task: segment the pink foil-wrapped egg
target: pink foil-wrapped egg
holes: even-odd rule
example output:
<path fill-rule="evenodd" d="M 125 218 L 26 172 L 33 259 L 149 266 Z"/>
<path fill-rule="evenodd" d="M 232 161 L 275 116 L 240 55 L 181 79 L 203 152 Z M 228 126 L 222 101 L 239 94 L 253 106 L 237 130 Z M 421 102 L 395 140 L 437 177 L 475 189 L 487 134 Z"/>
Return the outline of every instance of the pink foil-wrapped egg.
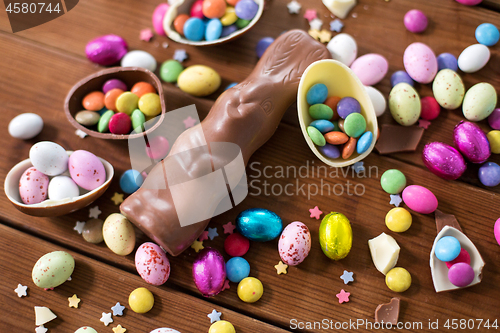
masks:
<path fill-rule="evenodd" d="M 284 263 L 290 266 L 295 266 L 301 263 L 309 254 L 311 247 L 311 236 L 308 228 L 303 222 L 291 222 L 283 231 L 279 239 L 278 248 L 280 257 Z"/>
<path fill-rule="evenodd" d="M 87 58 L 91 61 L 100 65 L 107 66 L 112 65 L 120 61 L 122 57 L 126 54 L 128 50 L 128 46 L 126 42 L 122 37 L 115 35 L 105 35 L 96 38 L 90 41 L 86 46 L 85 50 Z"/>
<path fill-rule="evenodd" d="M 466 170 L 466 164 L 461 154 L 454 148 L 447 144 L 439 142 L 431 142 L 426 145 L 423 150 L 422 157 L 424 164 L 431 172 L 440 177 L 445 179 L 452 180 L 459 178 Z"/>
<path fill-rule="evenodd" d="M 223 289 L 226 278 L 226 271 L 224 258 L 222 256 L 217 250 L 209 247 L 207 247 L 200 251 L 193 264 L 193 278 L 196 286 L 203 296 L 208 297 L 215 296 Z"/>
<path fill-rule="evenodd" d="M 135 267 L 140 276 L 148 283 L 154 285 L 162 285 L 168 280 L 170 273 L 170 263 L 164 251 L 157 245 L 150 242 L 142 244 L 137 250 L 135 256 Z"/>
<path fill-rule="evenodd" d="M 458 150 L 472 163 L 483 163 L 490 157 L 491 153 L 489 142 L 486 135 L 477 124 L 469 122 L 462 121 L 454 128 L 454 143 Z"/>
<path fill-rule="evenodd" d="M 74 151 L 69 158 L 68 166 L 71 177 L 76 184 L 85 189 L 91 191 L 102 185 L 106 180 L 106 172 L 104 166 L 98 157 L 88 151 L 82 150 Z"/>
<path fill-rule="evenodd" d="M 21 199 L 24 204 L 34 204 L 39 203 L 43 201 L 47 198 L 48 192 L 49 177 L 42 173 L 35 168 L 31 167 L 26 170 L 22 175 L 19 181 L 19 191 Z"/>
<path fill-rule="evenodd" d="M 163 19 L 165 15 L 165 14 L 169 8 L 169 4 L 167 3 L 160 3 L 155 9 L 152 16 L 152 22 L 155 32 L 159 35 L 164 36 L 166 35 L 163 26 Z"/>

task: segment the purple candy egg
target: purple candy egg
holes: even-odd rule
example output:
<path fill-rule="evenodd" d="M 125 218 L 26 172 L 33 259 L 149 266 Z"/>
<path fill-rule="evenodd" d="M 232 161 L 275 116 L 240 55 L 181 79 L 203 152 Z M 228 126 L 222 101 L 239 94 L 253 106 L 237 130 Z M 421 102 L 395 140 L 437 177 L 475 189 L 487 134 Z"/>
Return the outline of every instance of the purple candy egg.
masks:
<path fill-rule="evenodd" d="M 406 71 L 401 70 L 393 73 L 391 77 L 391 86 L 393 87 L 399 83 L 403 82 L 406 83 L 407 83 L 413 87 L 414 86 L 414 82 L 412 78 L 410 77 Z"/>
<path fill-rule="evenodd" d="M 500 130 L 500 108 L 496 108 L 491 114 L 488 118 L 488 122 L 492 129 L 496 130 Z"/>
<path fill-rule="evenodd" d="M 423 32 L 427 27 L 428 23 L 428 20 L 426 16 L 423 12 L 419 10 L 414 9 L 407 12 L 404 17 L 404 24 L 405 26 L 410 32 L 417 33 Z"/>
<path fill-rule="evenodd" d="M 472 163 L 483 163 L 489 158 L 491 154 L 489 142 L 485 134 L 476 123 L 462 121 L 454 128 L 454 143 L 458 150 Z"/>
<path fill-rule="evenodd" d="M 274 38 L 270 37 L 263 37 L 257 44 L 256 49 L 256 53 L 258 58 L 262 57 L 262 56 L 268 47 L 274 42 Z"/>
<path fill-rule="evenodd" d="M 126 91 L 128 90 L 126 84 L 122 81 L 118 79 L 110 79 L 103 84 L 102 90 L 104 94 L 113 89 L 120 89 L 124 91 Z"/>
<path fill-rule="evenodd" d="M 452 180 L 459 178 L 466 170 L 466 164 L 461 154 L 453 147 L 447 144 L 439 142 L 431 142 L 424 147 L 422 157 L 424 164 L 431 172 L 440 177 L 445 179 Z"/>
<path fill-rule="evenodd" d="M 469 285 L 474 280 L 475 274 L 473 268 L 469 264 L 461 262 L 462 263 L 457 263 L 450 267 L 448 274 L 449 279 L 452 284 L 458 287 L 465 287 Z"/>
<path fill-rule="evenodd" d="M 324 146 L 320 147 L 318 147 L 318 150 L 325 156 L 329 158 L 335 159 L 340 157 L 340 151 L 338 147 L 334 145 L 326 143 Z"/>
<path fill-rule="evenodd" d="M 351 97 L 344 97 L 338 102 L 337 107 L 337 112 L 339 116 L 343 119 L 345 119 L 349 114 L 354 113 L 359 113 L 362 111 L 361 110 L 359 102 L 355 99 Z"/>
<path fill-rule="evenodd" d="M 456 72 L 458 69 L 458 64 L 457 59 L 453 54 L 447 53 L 442 53 L 437 57 L 438 67 L 438 71 L 442 70 L 443 69 L 450 69 Z"/>
<path fill-rule="evenodd" d="M 235 12 L 238 18 L 246 20 L 250 20 L 254 18 L 258 11 L 259 7 L 259 5 L 252 0 L 241 0 L 236 4 L 235 8 Z"/>
<path fill-rule="evenodd" d="M 114 64 L 120 61 L 123 56 L 127 53 L 128 47 L 126 41 L 122 37 L 115 35 L 105 35 L 96 38 L 90 41 L 86 46 L 85 50 L 87 58 L 91 61 L 100 65 L 107 66 Z"/>
<path fill-rule="evenodd" d="M 225 37 L 233 33 L 237 30 L 239 29 L 237 27 L 234 23 L 233 25 L 225 26 L 222 29 L 221 36 L 219 37 Z"/>
<path fill-rule="evenodd" d="M 226 271 L 224 258 L 217 250 L 209 247 L 206 247 L 200 251 L 193 264 L 193 277 L 195 284 L 198 289 L 205 297 L 209 297 L 217 295 L 223 289 L 226 278 Z"/>

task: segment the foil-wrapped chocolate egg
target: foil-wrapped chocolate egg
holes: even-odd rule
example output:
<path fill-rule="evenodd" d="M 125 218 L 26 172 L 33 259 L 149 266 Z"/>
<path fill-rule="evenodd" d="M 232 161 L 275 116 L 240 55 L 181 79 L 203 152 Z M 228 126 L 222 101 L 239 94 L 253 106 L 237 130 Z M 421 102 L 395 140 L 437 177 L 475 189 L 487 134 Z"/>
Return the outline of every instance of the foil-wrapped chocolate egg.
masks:
<path fill-rule="evenodd" d="M 263 242 L 272 240 L 278 237 L 281 233 L 283 229 L 281 218 L 275 213 L 269 210 L 261 208 L 252 208 L 241 212 L 236 219 L 237 230 L 244 236 L 252 241 Z"/>
<path fill-rule="evenodd" d="M 224 258 L 217 250 L 206 246 L 204 249 L 200 251 L 193 264 L 193 277 L 195 284 L 198 289 L 205 297 L 209 297 L 217 295 L 223 289 L 226 278 L 226 271 Z"/>
<path fill-rule="evenodd" d="M 345 215 L 337 212 L 332 212 L 324 217 L 319 228 L 319 237 L 321 249 L 328 258 L 335 260 L 339 260 L 345 258 L 351 250 L 353 234 L 352 233 L 352 229 L 349 221 Z"/>
<path fill-rule="evenodd" d="M 476 123 L 462 121 L 454 127 L 454 143 L 458 150 L 472 163 L 484 163 L 491 155 L 490 145 L 486 135 Z"/>
<path fill-rule="evenodd" d="M 466 171 L 466 164 L 461 154 L 453 147 L 447 144 L 440 142 L 431 142 L 426 145 L 423 150 L 422 157 L 425 166 L 434 174 L 442 178 L 450 180 L 454 180 L 460 177 Z"/>
<path fill-rule="evenodd" d="M 126 54 L 128 50 L 128 46 L 126 42 L 122 37 L 115 35 L 110 34 L 98 37 L 90 41 L 86 46 L 85 50 L 87 58 L 91 61 L 100 65 L 107 66 L 112 65 L 120 61 L 122 57 Z"/>

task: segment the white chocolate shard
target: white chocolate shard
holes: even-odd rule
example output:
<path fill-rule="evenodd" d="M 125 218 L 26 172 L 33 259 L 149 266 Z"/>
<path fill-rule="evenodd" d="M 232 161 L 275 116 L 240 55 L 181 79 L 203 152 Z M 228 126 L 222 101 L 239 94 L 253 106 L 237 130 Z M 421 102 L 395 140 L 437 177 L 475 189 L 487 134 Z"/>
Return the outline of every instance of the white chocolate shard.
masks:
<path fill-rule="evenodd" d="M 46 307 L 35 306 L 34 308 L 35 312 L 35 325 L 38 326 L 42 325 L 53 320 L 58 317 L 48 308 Z"/>
<path fill-rule="evenodd" d="M 344 19 L 346 18 L 349 12 L 356 4 L 356 0 L 323 0 L 323 4 L 336 16 L 339 18 Z"/>
<path fill-rule="evenodd" d="M 383 233 L 378 236 L 372 239 L 368 240 L 368 243 L 372 259 L 376 268 L 385 275 L 390 270 L 395 267 L 396 264 L 399 257 L 400 248 L 396 241 L 392 236 Z"/>

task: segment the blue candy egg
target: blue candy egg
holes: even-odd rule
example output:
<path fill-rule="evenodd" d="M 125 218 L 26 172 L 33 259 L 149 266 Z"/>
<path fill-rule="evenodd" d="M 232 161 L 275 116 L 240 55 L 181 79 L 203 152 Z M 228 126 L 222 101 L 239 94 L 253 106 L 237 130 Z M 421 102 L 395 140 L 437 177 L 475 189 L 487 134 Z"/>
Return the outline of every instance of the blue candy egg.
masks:
<path fill-rule="evenodd" d="M 238 257 L 234 257 L 227 261 L 226 266 L 226 271 L 227 277 L 231 282 L 238 283 L 243 279 L 249 276 L 250 270 L 250 266 L 248 262 L 244 258 Z"/>
<path fill-rule="evenodd" d="M 231 83 L 224 89 L 227 90 L 229 89 L 232 88 L 238 84 L 239 83 L 234 82 L 232 83 Z"/>
<path fill-rule="evenodd" d="M 203 39 L 205 32 L 205 23 L 200 18 L 194 17 L 190 17 L 185 23 L 183 29 L 184 35 L 188 40 L 195 41 L 200 41 Z"/>
<path fill-rule="evenodd" d="M 225 26 L 222 29 L 221 36 L 219 37 L 225 37 L 231 34 L 237 30 L 239 29 L 237 27 L 234 23 L 233 25 Z"/>
<path fill-rule="evenodd" d="M 497 163 L 491 162 L 487 162 L 480 167 L 478 173 L 480 182 L 484 185 L 490 187 L 496 186 L 500 184 L 500 167 Z"/>
<path fill-rule="evenodd" d="M 479 43 L 488 46 L 492 46 L 496 44 L 499 40 L 500 38 L 500 33 L 497 27 L 494 25 L 490 23 L 484 23 L 482 24 L 481 24 L 476 28 L 475 35 L 476 38 Z"/>
<path fill-rule="evenodd" d="M 338 124 L 336 129 L 335 127 L 335 124 L 327 120 L 316 120 L 312 122 L 309 125 L 314 127 L 324 134 L 333 131 L 339 131 Z"/>
<path fill-rule="evenodd" d="M 256 49 L 256 53 L 258 58 L 262 57 L 262 56 L 268 47 L 274 42 L 274 38 L 270 37 L 263 37 L 257 44 Z"/>
<path fill-rule="evenodd" d="M 391 77 L 391 86 L 393 87 L 399 83 L 403 82 L 406 83 L 407 83 L 413 87 L 414 86 L 414 82 L 412 78 L 408 75 L 406 71 L 404 71 L 400 70 L 393 73 Z"/>
<path fill-rule="evenodd" d="M 458 69 L 458 64 L 457 59 L 453 54 L 447 53 L 442 53 L 437 57 L 438 67 L 438 71 L 442 70 L 443 69 L 450 69 L 456 72 Z"/>
<path fill-rule="evenodd" d="M 221 35 L 223 26 L 219 19 L 211 19 L 206 26 L 205 35 L 205 39 L 208 41 L 213 41 L 219 39 Z"/>
<path fill-rule="evenodd" d="M 136 170 L 130 169 L 126 171 L 125 171 L 121 177 L 120 180 L 120 186 L 123 192 L 129 194 L 133 193 L 139 189 L 143 182 L 143 176 Z"/>
<path fill-rule="evenodd" d="M 318 104 L 323 103 L 326 99 L 328 95 L 328 89 L 325 84 L 319 83 L 314 85 L 308 90 L 308 91 L 306 95 L 307 103 L 310 105 Z"/>
<path fill-rule="evenodd" d="M 329 158 L 335 159 L 340 157 L 340 151 L 338 147 L 334 145 L 327 143 L 324 146 L 320 147 L 318 147 L 318 150 L 325 156 Z"/>
<path fill-rule="evenodd" d="M 461 246 L 459 241 L 455 237 L 449 236 L 444 236 L 437 241 L 435 248 L 435 255 L 440 261 L 447 262 L 451 261 L 457 258 L 461 251 Z"/>
<path fill-rule="evenodd" d="M 358 139 L 357 146 L 357 153 L 360 154 L 365 153 L 363 152 L 367 151 L 371 144 L 373 139 L 373 135 L 372 132 L 368 131 L 361 135 L 362 136 Z"/>
<path fill-rule="evenodd" d="M 245 237 L 252 241 L 263 242 L 269 241 L 276 238 L 281 234 L 283 226 L 281 218 L 275 213 L 269 210 L 261 208 L 252 208 L 241 212 L 236 219 L 237 230 Z"/>
<path fill-rule="evenodd" d="M 257 14 L 259 7 L 257 3 L 256 3 L 252 0 L 241 0 L 236 4 L 235 8 L 235 12 L 238 18 L 246 20 L 251 20 Z"/>

